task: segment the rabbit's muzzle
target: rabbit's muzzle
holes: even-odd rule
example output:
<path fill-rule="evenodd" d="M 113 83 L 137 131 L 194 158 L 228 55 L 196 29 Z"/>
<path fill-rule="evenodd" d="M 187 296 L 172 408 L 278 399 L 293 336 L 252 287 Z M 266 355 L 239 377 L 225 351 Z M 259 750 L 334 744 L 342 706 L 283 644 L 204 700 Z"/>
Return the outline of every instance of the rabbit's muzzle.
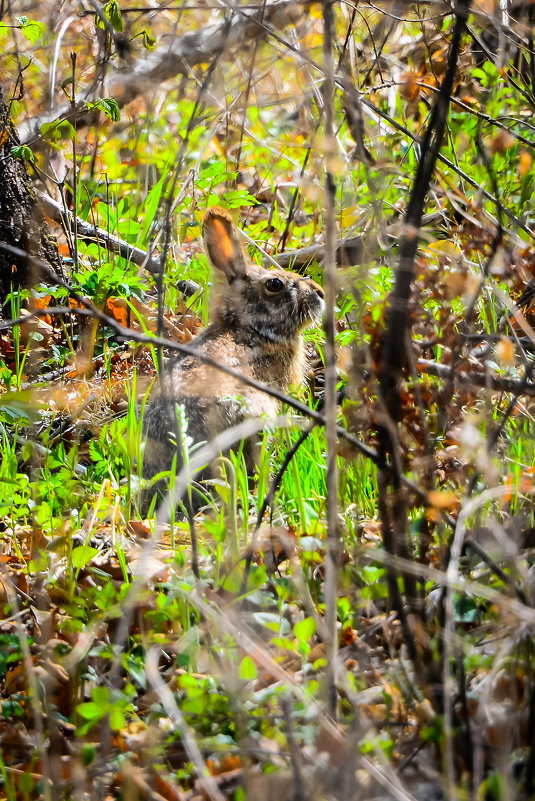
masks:
<path fill-rule="evenodd" d="M 321 286 L 311 279 L 305 283 L 302 280 L 298 287 L 298 296 L 297 305 L 300 324 L 300 330 L 316 325 L 320 322 L 325 311 L 324 292 Z"/>

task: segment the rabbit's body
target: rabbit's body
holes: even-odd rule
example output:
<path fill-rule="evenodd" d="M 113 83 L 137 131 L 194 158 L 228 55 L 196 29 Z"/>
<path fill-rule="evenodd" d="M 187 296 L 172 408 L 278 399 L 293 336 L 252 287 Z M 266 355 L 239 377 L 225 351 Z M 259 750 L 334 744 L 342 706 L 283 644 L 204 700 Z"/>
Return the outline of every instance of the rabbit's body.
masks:
<path fill-rule="evenodd" d="M 301 331 L 320 319 L 323 309 L 323 291 L 312 280 L 278 269 L 268 271 L 257 265 L 247 263 L 229 213 L 216 207 L 208 211 L 203 224 L 205 248 L 215 270 L 227 280 L 219 285 L 211 323 L 191 344 L 195 350 L 283 393 L 301 382 L 306 364 Z M 143 463 L 143 475 L 148 478 L 171 468 L 175 457 L 177 470 L 181 465 L 180 448 L 177 452 L 177 404 L 183 407 L 188 424 L 188 436 L 196 443 L 210 440 L 216 435 L 249 417 L 276 416 L 280 405 L 275 398 L 189 355 L 177 357 L 161 380 L 160 394 L 147 404 L 143 424 L 146 441 Z M 254 466 L 254 447 L 246 450 L 249 470 Z"/>

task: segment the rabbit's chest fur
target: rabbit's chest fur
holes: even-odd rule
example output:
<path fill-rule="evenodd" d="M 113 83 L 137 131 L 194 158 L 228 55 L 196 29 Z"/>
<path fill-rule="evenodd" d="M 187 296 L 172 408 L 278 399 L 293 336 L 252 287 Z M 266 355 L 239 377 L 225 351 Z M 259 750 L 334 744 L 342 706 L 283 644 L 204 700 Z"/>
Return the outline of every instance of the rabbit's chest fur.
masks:
<path fill-rule="evenodd" d="M 237 332 L 221 330 L 215 325 L 211 325 L 193 341 L 193 348 L 219 362 L 228 366 L 247 376 L 284 392 L 292 385 L 297 386 L 302 380 L 305 367 L 304 345 L 300 339 L 294 344 L 281 347 L 280 343 L 272 343 L 251 332 Z M 177 360 L 172 366 L 164 383 L 164 393 L 176 397 L 201 395 L 215 399 L 233 396 L 251 399 L 258 396 L 254 404 L 258 410 L 251 413 L 261 414 L 279 406 L 273 398 L 249 386 L 239 379 L 229 375 L 192 357 L 185 357 Z"/>
<path fill-rule="evenodd" d="M 147 406 L 143 423 L 144 430 L 147 435 L 144 459 L 144 475 L 149 476 L 170 468 L 176 451 L 173 434 L 177 427 L 176 405 L 182 405 L 188 424 L 188 436 L 195 442 L 209 441 L 219 433 L 249 417 L 274 416 L 278 413 L 280 404 L 276 399 L 213 367 L 205 364 L 194 357 L 184 356 L 173 362 L 162 377 L 160 394 Z M 303 343 L 299 340 L 293 345 L 281 349 L 280 343 L 254 343 L 254 336 L 243 337 L 229 331 L 217 331 L 217 326 L 211 325 L 191 343 L 195 349 L 243 374 L 286 393 L 291 385 L 298 385 L 302 379 L 306 362 Z"/>

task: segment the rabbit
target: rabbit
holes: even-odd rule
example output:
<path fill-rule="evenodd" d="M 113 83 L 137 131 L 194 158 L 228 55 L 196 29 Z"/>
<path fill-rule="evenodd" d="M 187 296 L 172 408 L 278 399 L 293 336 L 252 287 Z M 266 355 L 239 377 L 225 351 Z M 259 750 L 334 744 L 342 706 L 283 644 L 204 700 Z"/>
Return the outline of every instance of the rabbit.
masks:
<path fill-rule="evenodd" d="M 205 214 L 202 227 L 204 247 L 216 276 L 216 298 L 209 325 L 190 344 L 195 350 L 285 393 L 302 381 L 307 363 L 301 333 L 321 320 L 324 307 L 323 289 L 311 279 L 280 269 L 268 270 L 247 260 L 229 211 L 213 206 Z M 187 422 L 187 435 L 195 443 L 206 441 L 249 417 L 276 416 L 280 405 L 275 398 L 189 355 L 180 355 L 172 361 L 161 380 L 159 394 L 147 400 L 142 429 L 145 445 L 142 474 L 146 479 L 171 469 L 176 455 L 176 471 L 182 467 L 181 447 L 177 447 L 177 405 L 182 406 Z M 244 450 L 248 472 L 254 471 L 256 455 L 255 444 L 246 442 Z M 210 471 L 205 471 L 200 478 L 210 478 Z"/>

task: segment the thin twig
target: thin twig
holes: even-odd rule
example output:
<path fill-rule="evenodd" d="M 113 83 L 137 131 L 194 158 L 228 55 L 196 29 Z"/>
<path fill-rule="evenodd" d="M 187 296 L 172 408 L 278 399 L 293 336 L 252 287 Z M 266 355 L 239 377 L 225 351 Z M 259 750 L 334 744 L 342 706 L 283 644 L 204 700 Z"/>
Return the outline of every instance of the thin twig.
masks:
<path fill-rule="evenodd" d="M 512 393 L 518 395 L 535 396 L 535 383 L 521 379 L 515 379 L 497 375 L 496 373 L 473 370 L 466 372 L 450 366 L 423 359 L 417 359 L 417 366 L 419 371 L 446 380 L 450 380 L 455 371 L 455 383 L 464 387 L 483 387 L 497 391 Z"/>
<path fill-rule="evenodd" d="M 335 260 L 336 238 L 335 204 L 336 188 L 330 164 L 334 158 L 336 145 L 334 134 L 334 70 L 332 49 L 334 40 L 334 17 L 332 0 L 323 1 L 323 61 L 325 76 L 323 96 L 324 101 L 326 182 L 325 245 L 325 298 L 326 304 L 324 328 L 325 332 L 324 356 L 325 360 L 325 424 L 327 451 L 327 549 L 325 564 L 325 608 L 327 714 L 336 720 L 337 704 L 336 669 L 337 655 L 337 582 L 340 560 L 341 547 L 338 518 L 337 413 L 336 392 L 337 376 L 335 343 L 336 265 Z"/>

